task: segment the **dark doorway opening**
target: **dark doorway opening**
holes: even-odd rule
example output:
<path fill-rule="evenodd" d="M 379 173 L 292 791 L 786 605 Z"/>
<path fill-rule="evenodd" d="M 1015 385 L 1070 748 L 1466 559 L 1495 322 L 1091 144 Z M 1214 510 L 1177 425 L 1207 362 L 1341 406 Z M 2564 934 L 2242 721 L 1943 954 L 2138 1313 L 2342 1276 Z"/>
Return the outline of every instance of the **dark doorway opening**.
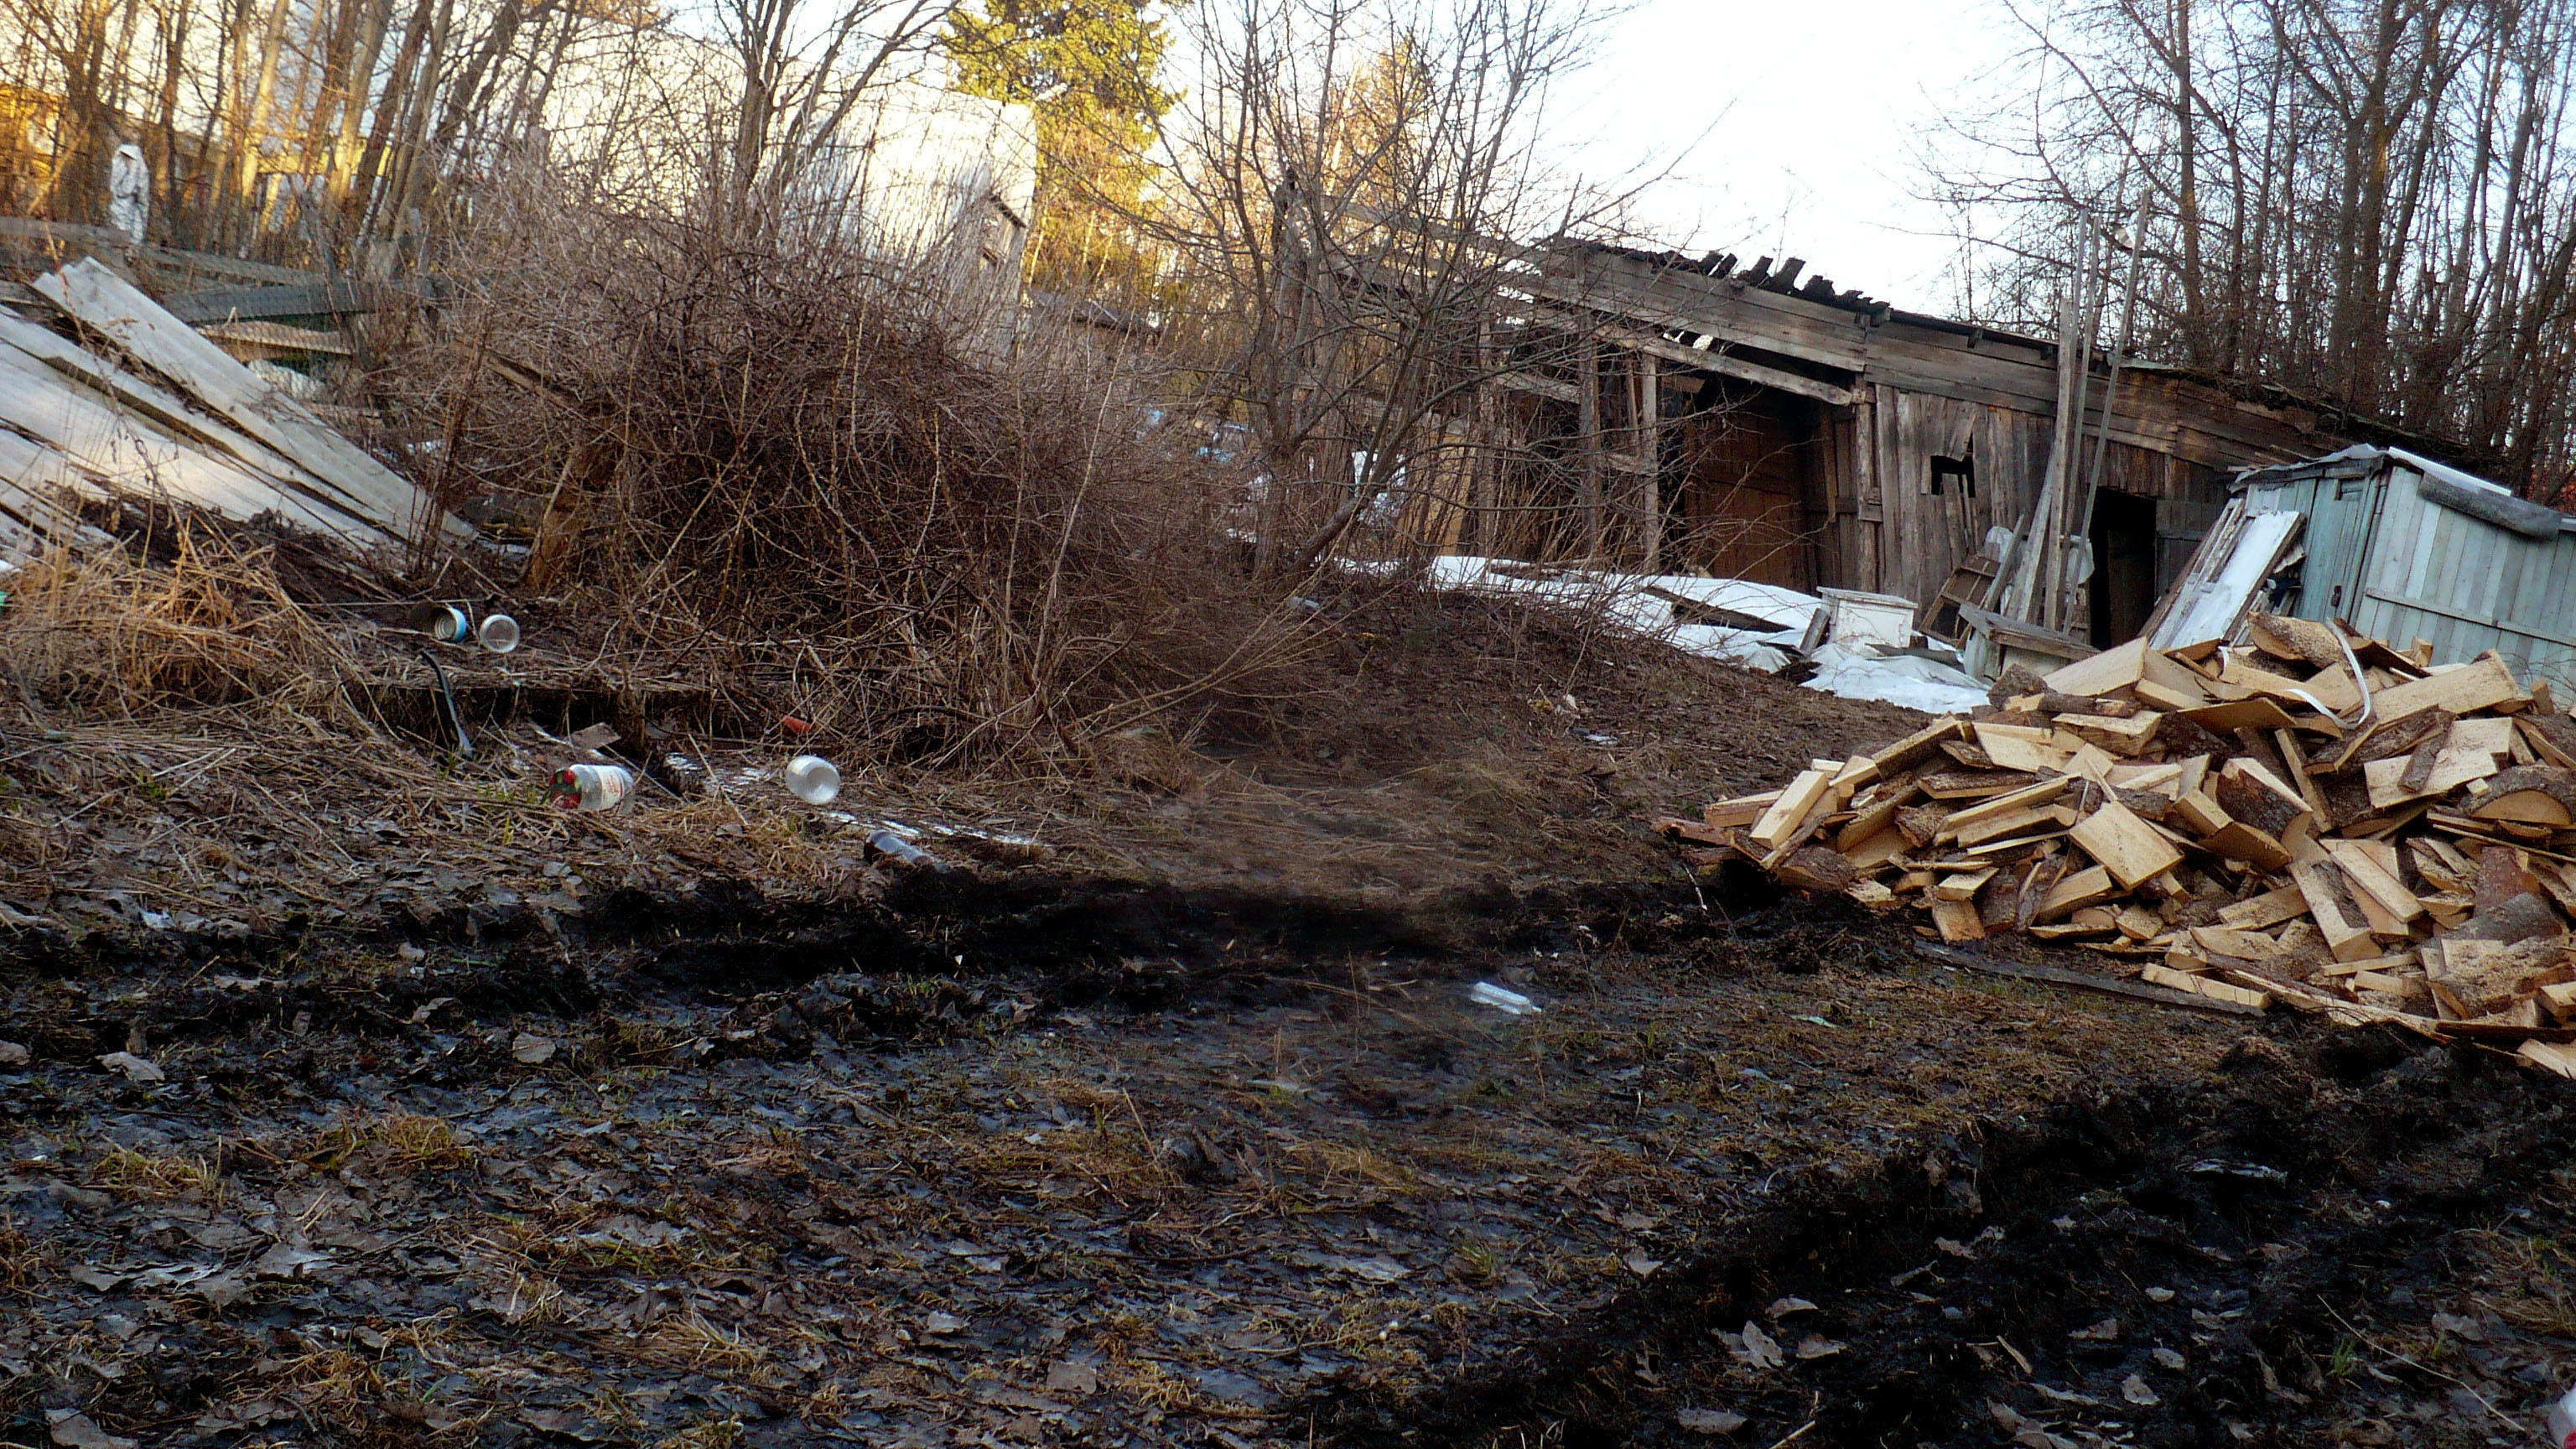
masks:
<path fill-rule="evenodd" d="M 2156 600 L 2156 510 L 2153 498 L 2098 488 L 2094 495 L 2090 536 L 2094 565 L 2089 584 L 2091 643 L 2104 649 L 2142 633 Z"/>

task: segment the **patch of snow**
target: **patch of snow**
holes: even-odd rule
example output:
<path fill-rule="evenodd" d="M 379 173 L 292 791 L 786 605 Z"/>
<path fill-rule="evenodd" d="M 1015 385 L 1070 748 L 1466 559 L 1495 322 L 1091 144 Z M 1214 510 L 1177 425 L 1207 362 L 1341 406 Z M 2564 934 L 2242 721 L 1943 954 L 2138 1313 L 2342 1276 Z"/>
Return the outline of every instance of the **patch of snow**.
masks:
<path fill-rule="evenodd" d="M 1429 561 L 1428 577 L 1433 586 L 1600 609 L 1622 626 L 1694 654 L 1770 673 L 1789 666 L 1815 612 L 1830 607 L 1825 599 L 1792 589 L 1749 581 L 1666 574 L 1630 574 L 1554 567 L 1472 556 L 1443 556 Z M 1967 710 L 1987 702 L 1985 689 L 1959 668 L 1912 654 L 1884 655 L 1827 644 L 1814 657 L 1821 667 L 1805 686 L 1848 698 L 1882 701 L 1931 713 Z M 1780 626 L 1772 631 L 1680 622 L 1671 597 L 1737 613 Z"/>

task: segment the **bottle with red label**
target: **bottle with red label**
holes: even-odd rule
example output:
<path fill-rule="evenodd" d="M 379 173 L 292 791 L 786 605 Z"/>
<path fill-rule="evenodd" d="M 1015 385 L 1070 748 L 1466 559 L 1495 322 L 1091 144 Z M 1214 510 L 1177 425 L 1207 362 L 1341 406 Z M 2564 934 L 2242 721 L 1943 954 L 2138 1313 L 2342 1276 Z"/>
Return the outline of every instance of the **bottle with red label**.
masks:
<path fill-rule="evenodd" d="M 625 767 L 613 765 L 571 764 L 560 770 L 552 782 L 550 798 L 558 808 L 579 813 L 596 813 L 614 808 L 628 798 L 634 788 L 634 774 Z"/>

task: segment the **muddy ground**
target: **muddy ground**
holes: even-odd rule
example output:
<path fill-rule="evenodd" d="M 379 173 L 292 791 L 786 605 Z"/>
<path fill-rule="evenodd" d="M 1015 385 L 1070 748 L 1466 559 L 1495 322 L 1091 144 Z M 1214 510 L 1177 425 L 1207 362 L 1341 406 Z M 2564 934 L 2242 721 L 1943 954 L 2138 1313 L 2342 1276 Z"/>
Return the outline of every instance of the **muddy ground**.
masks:
<path fill-rule="evenodd" d="M 797 805 L 765 777 L 790 745 L 628 721 L 647 796 L 629 815 L 567 820 L 538 799 L 581 705 L 477 684 L 471 762 L 392 722 L 361 739 L 257 707 L 123 714 L 18 681 L 0 711 L 0 1442 L 11 1444 L 1731 1445 L 2514 1444 L 2576 1372 L 2564 1089 L 2491 1053 L 2193 1013 L 1934 968 L 1907 923 L 1682 870 L 1645 821 L 1907 732 L 1915 718 L 1474 600 L 1383 600 L 1330 615 L 1329 671 L 1266 714 L 1118 741 L 1083 779 L 968 780 L 859 769 L 831 811 Z M 865 831 L 900 816 L 954 869 L 916 874 L 867 852 Z M 698 792 L 651 774 L 683 747 L 734 785 Z M 1535 997 L 1529 1017 L 1471 1003 L 1479 980 Z"/>
<path fill-rule="evenodd" d="M 1929 967 L 1894 924 L 1724 880 L 1450 897 L 1407 913 L 1165 888 L 924 879 L 863 910 L 782 912 L 746 895 L 614 899 L 564 935 L 513 922 L 434 921 L 384 935 L 58 948 L 14 960 L 5 1017 L 30 1059 L 1 1069 L 0 1348 L 11 1443 L 1706 1444 L 2519 1444 L 2576 1363 L 2576 1307 L 2566 1296 L 2565 1086 L 2481 1053 L 2052 992 Z M 1513 1018 L 1467 1001 L 1474 980 L 1513 985 L 1544 1010 Z"/>

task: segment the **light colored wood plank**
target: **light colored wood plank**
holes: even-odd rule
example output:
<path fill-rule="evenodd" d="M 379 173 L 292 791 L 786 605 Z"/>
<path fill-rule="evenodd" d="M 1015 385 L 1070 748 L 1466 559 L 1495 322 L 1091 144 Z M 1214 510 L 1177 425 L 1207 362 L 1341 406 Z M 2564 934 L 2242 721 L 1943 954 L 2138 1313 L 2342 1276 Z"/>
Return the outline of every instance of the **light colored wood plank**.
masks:
<path fill-rule="evenodd" d="M 1930 909 L 1936 926 L 1945 941 L 1955 944 L 1984 939 L 1986 932 L 1978 911 L 1972 902 L 1936 898 L 1931 901 Z"/>
<path fill-rule="evenodd" d="M 2293 718 L 2274 701 L 2260 695 L 2184 711 L 2184 717 L 2205 728 L 2223 735 L 2239 728 L 2272 729 L 2287 727 L 2293 723 Z"/>
<path fill-rule="evenodd" d="M 1943 833 L 1951 836 L 1985 821 L 2012 816 L 2055 799 L 2073 784 L 2071 777 L 2057 776 L 1954 811 L 1944 823 Z"/>
<path fill-rule="evenodd" d="M 2056 716 L 2056 725 L 2116 755 L 2135 758 L 2149 750 L 2164 717 L 2159 711 L 2143 711 L 2124 719 L 2098 715 L 2071 714 Z"/>
<path fill-rule="evenodd" d="M 2168 817 L 2205 839 L 2232 824 L 2232 820 L 2204 787 L 2189 792 L 2178 797 Z"/>
<path fill-rule="evenodd" d="M 2215 1000 L 2232 1002 L 2259 1010 L 2268 1008 L 2271 999 L 2269 994 L 2208 977 L 2196 975 L 2151 963 L 2141 968 L 2140 979 L 2151 984 L 2202 995 Z"/>
<path fill-rule="evenodd" d="M 2068 833 L 2066 827 L 2072 824 L 2072 811 L 2064 806 L 2050 807 L 2047 813 L 2055 818 L 2057 825 L 2027 834 L 2014 835 L 1980 842 L 1969 847 L 1966 852 L 1971 858 L 2001 855 L 2023 847 L 2061 838 Z"/>
<path fill-rule="evenodd" d="M 2074 824 L 2074 814 L 2070 807 L 2040 804 L 2001 816 L 1990 816 L 1963 826 L 1956 826 L 1956 816 L 1945 830 L 1960 846 L 1982 848 L 2008 837 L 2048 833 Z"/>
<path fill-rule="evenodd" d="M 2052 744 L 2052 731 L 2042 727 L 1979 723 L 1974 726 L 1976 741 L 1994 763 L 2001 768 L 2039 772 L 2062 771 L 2071 753 Z"/>
<path fill-rule="evenodd" d="M 95 499 L 118 495 L 195 503 L 229 518 L 248 520 L 268 510 L 305 527 L 369 545 L 388 538 L 345 507 L 304 496 L 221 451 L 169 433 L 141 411 L 122 408 L 13 346 L 0 345 L 0 426 L 46 448 L 71 466 L 54 477 Z"/>
<path fill-rule="evenodd" d="M 2517 1056 L 2543 1070 L 2565 1077 L 2576 1078 L 2576 1046 L 2544 1042 L 2537 1040 L 2524 1040 L 2517 1049 Z"/>
<path fill-rule="evenodd" d="M 2222 924 L 2232 928 L 2248 930 L 2266 929 L 2306 914 L 2308 908 L 2304 897 L 2295 886 L 2279 888 L 2232 904 L 2220 910 L 2219 917 Z"/>
<path fill-rule="evenodd" d="M 2066 769 L 2069 774 L 2099 782 L 2106 782 L 2109 772 L 2119 763 L 2098 745 L 2084 740 L 2069 758 Z"/>
<path fill-rule="evenodd" d="M 328 489 L 340 504 L 397 535 L 414 536 L 430 520 L 431 506 L 424 494 L 328 426 L 296 400 L 279 391 L 93 259 L 84 258 L 31 283 L 39 293 L 149 367 L 176 382 L 228 422 L 296 464 Z M 434 524 L 453 538 L 471 538 L 473 529 L 451 515 L 439 514 Z"/>
<path fill-rule="evenodd" d="M 2168 690 L 2188 695 L 2199 690 L 2199 681 L 2189 670 L 2149 647 L 2143 636 L 2062 667 L 2044 677 L 2043 685 L 2056 693 L 2073 696 L 2113 695 L 2144 680 L 2151 680 Z"/>
<path fill-rule="evenodd" d="M 1862 842 L 1890 829 L 1899 811 L 1909 804 L 1914 793 L 1911 789 L 1888 790 L 1883 798 L 1876 799 L 1867 807 L 1856 812 L 1852 820 L 1840 827 L 1834 841 L 1835 848 L 1848 852 Z"/>
<path fill-rule="evenodd" d="M 2041 920 L 2057 919 L 2114 898 L 2122 893 L 2120 886 L 2105 868 L 2095 865 L 2068 874 L 2048 893 L 2036 916 Z"/>
<path fill-rule="evenodd" d="M 2206 953 L 2259 961 L 2268 961 L 2280 955 L 2280 947 L 2270 938 L 2257 931 L 2221 926 L 2197 926 L 2190 929 L 2191 939 Z"/>
<path fill-rule="evenodd" d="M 2426 913 L 2422 902 L 2402 884 L 2393 848 L 2382 842 L 2327 840 L 2322 843 L 2330 858 L 2343 870 L 2347 882 L 2358 895 L 2366 896 L 2401 924 L 2421 918 Z"/>
<path fill-rule="evenodd" d="M 2204 847 L 2230 859 L 2243 862 L 2267 873 L 2280 870 L 2290 862 L 2291 853 L 2280 840 L 2244 822 L 2231 820 L 2200 842 Z"/>
<path fill-rule="evenodd" d="M 2319 967 L 2315 974 L 2321 977 L 2340 977 L 2362 972 L 2377 972 L 2399 977 L 2420 968 L 2420 957 L 2414 951 L 2405 951 L 2348 962 L 2335 962 Z"/>
<path fill-rule="evenodd" d="M 1933 757 L 1945 742 L 1967 738 L 1968 728 L 1964 721 L 1954 718 L 1943 718 L 1886 747 L 1874 752 L 1870 757 L 1878 766 L 1883 777 L 1889 777 Z"/>
<path fill-rule="evenodd" d="M 210 461 L 234 465 L 285 496 L 254 499 L 288 517 L 368 546 L 392 542 L 392 536 L 334 499 L 327 488 L 289 460 L 144 379 L 0 307 L 0 342 L 82 386 L 83 393 L 113 410 L 129 429 L 147 419 L 154 437 L 165 435 L 175 446 L 213 455 Z M 185 476 L 150 467 L 147 487 L 131 490 L 148 493 L 165 487 L 184 497 Z M 260 507 L 227 506 L 223 495 L 190 498 L 244 521 L 257 515 Z M 111 448 L 119 463 L 140 463 Z"/>
<path fill-rule="evenodd" d="M 2183 854 L 2134 813 L 2114 800 L 2107 800 L 2073 828 L 2072 840 L 2125 887 L 2133 888 L 2181 863 Z"/>
<path fill-rule="evenodd" d="M 1703 808 L 1703 821 L 1709 826 L 1722 828 L 1754 825 L 1778 800 L 1783 792 L 1774 790 L 1757 795 L 1714 802 Z"/>
<path fill-rule="evenodd" d="M 1811 768 L 1795 776 L 1749 830 L 1752 838 L 1767 849 L 1776 849 L 1798 831 L 1814 812 L 1828 803 L 1833 771 Z"/>
<path fill-rule="evenodd" d="M 2366 959 L 2379 954 L 2366 921 L 2353 919 L 2345 910 L 2337 891 L 2339 876 L 2331 861 L 2321 853 L 2313 858 L 2293 861 L 2288 868 L 2333 958 L 2346 961 Z"/>
<path fill-rule="evenodd" d="M 1885 884 L 1876 880 L 1862 879 L 1845 888 L 1845 894 L 1856 902 L 1874 910 L 1883 911 L 1901 908 L 1903 903 L 1892 889 Z"/>
<path fill-rule="evenodd" d="M 2509 762 L 2517 736 L 2516 722 L 2513 716 L 2478 716 L 2454 720 L 2450 728 L 2445 747 L 2455 750 L 2481 750 L 2492 756 L 2500 766 Z"/>
<path fill-rule="evenodd" d="M 1867 756 L 1856 756 L 1842 763 L 1829 784 L 1837 803 L 1849 802 L 1859 791 L 1878 780 L 1881 772 L 1875 760 Z"/>
<path fill-rule="evenodd" d="M 2308 762 L 2299 742 L 2296 730 L 2284 728 L 2273 731 L 2275 742 L 2290 773 L 2288 782 L 2297 789 L 2321 826 L 2333 820 L 2333 812 L 2318 782 L 2308 774 Z"/>
<path fill-rule="evenodd" d="M 2186 687 L 2169 684 L 2160 679 L 2140 679 L 2132 687 L 2133 695 L 2143 704 L 2159 710 L 2189 712 L 2206 706 L 2211 702 L 2206 692 L 2196 680 Z"/>
<path fill-rule="evenodd" d="M 2184 772 L 2184 765 L 2172 762 L 2132 762 L 2114 766 L 2108 773 L 2106 783 L 2116 788 L 2159 792 L 2172 799 L 2180 793 L 2175 787 Z"/>
<path fill-rule="evenodd" d="M 1866 874 L 1878 871 L 1894 861 L 1906 848 L 1906 843 L 1901 833 L 1893 829 L 1886 829 L 1843 851 L 1856 870 Z"/>
<path fill-rule="evenodd" d="M 2491 652 L 2466 665 L 2429 674 L 2425 678 L 2397 684 L 2374 695 L 2374 712 L 2385 718 L 2396 719 L 2425 708 L 2438 706 L 2460 716 L 2504 705 L 2519 705 L 2529 702 L 2507 666 Z"/>
<path fill-rule="evenodd" d="M 2500 768 L 2492 754 L 2482 749 L 2455 749 L 2446 747 L 2439 753 L 2429 779 L 2422 790 L 2407 791 L 2401 780 L 2412 757 L 2400 756 L 2365 763 L 2364 772 L 2369 801 L 2374 810 L 2392 810 L 2412 801 L 2442 797 L 2470 782 L 2496 775 Z"/>

